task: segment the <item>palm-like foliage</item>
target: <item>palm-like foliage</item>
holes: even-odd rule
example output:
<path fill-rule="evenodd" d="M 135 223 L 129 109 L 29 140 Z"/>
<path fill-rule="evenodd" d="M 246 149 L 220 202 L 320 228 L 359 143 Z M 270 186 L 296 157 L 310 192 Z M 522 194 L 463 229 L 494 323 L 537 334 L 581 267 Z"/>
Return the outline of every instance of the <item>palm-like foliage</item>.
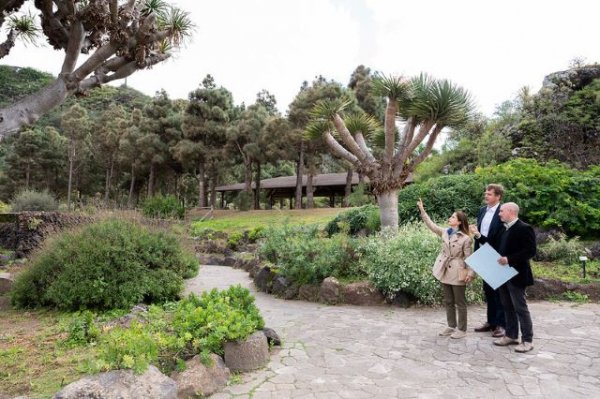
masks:
<path fill-rule="evenodd" d="M 187 12 L 177 8 L 171 7 L 169 12 L 159 17 L 158 22 L 159 29 L 167 31 L 169 34 L 168 38 L 171 44 L 177 47 L 181 45 L 186 39 L 190 37 L 195 27 L 190 18 L 189 12 Z"/>
<path fill-rule="evenodd" d="M 412 89 L 410 82 L 403 77 L 399 76 L 389 76 L 382 74 L 378 74 L 373 78 L 372 89 L 374 94 L 396 100 L 397 101 L 403 101 L 409 97 Z"/>
<path fill-rule="evenodd" d="M 372 116 L 365 113 L 354 113 L 347 116 L 344 120 L 346 126 L 349 131 L 353 134 L 360 133 L 367 137 L 372 135 L 376 131 L 382 128 L 376 118 Z"/>
<path fill-rule="evenodd" d="M 11 15 L 8 20 L 8 29 L 14 31 L 19 38 L 25 42 L 35 45 L 38 37 L 39 28 L 36 25 L 35 21 L 35 17 L 31 14 L 24 15 Z"/>

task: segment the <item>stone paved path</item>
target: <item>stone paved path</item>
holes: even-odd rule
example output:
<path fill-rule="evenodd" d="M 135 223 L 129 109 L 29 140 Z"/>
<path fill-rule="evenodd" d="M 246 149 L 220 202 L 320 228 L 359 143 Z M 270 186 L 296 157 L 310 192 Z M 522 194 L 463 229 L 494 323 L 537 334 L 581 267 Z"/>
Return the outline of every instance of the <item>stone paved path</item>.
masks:
<path fill-rule="evenodd" d="M 519 354 L 508 348 L 493 346 L 491 336 L 470 332 L 466 339 L 456 340 L 438 337 L 436 333 L 444 327 L 445 312 L 441 309 L 417 308 L 403 309 L 385 306 L 375 307 L 333 306 L 297 301 L 284 301 L 262 293 L 255 293 L 256 300 L 268 327 L 274 328 L 284 341 L 281 349 L 272 351 L 271 361 L 266 369 L 241 375 L 241 381 L 212 396 L 213 399 L 236 398 L 328 398 L 502 398 L 511 397 L 534 398 L 600 398 L 600 304 L 575 305 L 570 303 L 535 302 L 530 304 L 534 325 L 534 350 L 528 354 Z M 215 287 L 222 289 L 237 283 L 256 291 L 246 272 L 222 266 L 203 266 L 198 277 L 188 282 L 188 291 L 198 292 Z M 469 331 L 484 319 L 484 306 L 469 306 Z"/>

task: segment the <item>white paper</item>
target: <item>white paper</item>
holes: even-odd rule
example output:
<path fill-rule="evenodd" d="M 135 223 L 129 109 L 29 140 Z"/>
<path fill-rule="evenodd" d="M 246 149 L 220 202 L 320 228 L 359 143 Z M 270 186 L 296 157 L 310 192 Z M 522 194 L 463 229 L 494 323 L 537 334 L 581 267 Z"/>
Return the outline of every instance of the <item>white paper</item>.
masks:
<path fill-rule="evenodd" d="M 498 260 L 501 256 L 496 250 L 487 243 L 486 243 L 466 259 L 465 262 L 489 285 L 494 289 L 496 289 L 513 277 L 518 274 L 518 271 L 509 265 L 499 265 Z"/>

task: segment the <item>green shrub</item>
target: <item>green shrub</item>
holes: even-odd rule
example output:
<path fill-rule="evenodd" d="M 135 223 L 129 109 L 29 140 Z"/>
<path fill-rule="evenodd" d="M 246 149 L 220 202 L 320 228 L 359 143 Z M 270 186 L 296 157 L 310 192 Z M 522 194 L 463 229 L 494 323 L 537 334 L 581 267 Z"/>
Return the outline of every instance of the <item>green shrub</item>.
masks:
<path fill-rule="evenodd" d="M 141 204 L 142 213 L 147 217 L 156 218 L 175 218 L 182 219 L 185 214 L 185 208 L 175 196 L 165 196 L 160 195 L 148 198 Z"/>
<path fill-rule="evenodd" d="M 264 328 L 264 322 L 259 310 L 254 303 L 254 297 L 250 294 L 249 290 L 238 285 L 223 291 L 213 290 L 209 292 L 205 292 L 199 297 L 192 294 L 187 298 L 179 302 L 173 318 L 173 328 L 177 336 L 188 343 L 198 352 L 223 354 L 223 347 L 225 342 L 245 339 L 256 330 Z"/>
<path fill-rule="evenodd" d="M 550 236 L 547 243 L 539 246 L 536 258 L 545 261 L 559 261 L 567 265 L 576 263 L 581 255 L 584 254 L 584 247 L 577 236 L 569 240 L 564 234 L 559 234 L 557 238 Z"/>
<path fill-rule="evenodd" d="M 373 198 L 368 195 L 367 190 L 367 185 L 364 183 L 359 183 L 348 197 L 347 201 L 349 206 L 354 207 L 358 207 L 374 203 L 373 202 Z"/>
<path fill-rule="evenodd" d="M 253 195 L 250 193 L 244 191 L 240 191 L 234 199 L 234 204 L 235 208 L 241 211 L 247 211 L 251 209 L 252 208 L 253 200 Z"/>
<path fill-rule="evenodd" d="M 121 221 L 110 220 L 87 226 L 78 232 L 66 232 L 45 244 L 31 266 L 16 279 L 11 295 L 13 304 L 19 307 L 37 307 L 42 306 L 73 310 L 86 309 L 125 309 L 141 302 L 162 302 L 175 299 L 183 288 L 183 278 L 194 276 L 198 268 L 198 263 L 193 255 L 184 251 L 175 237 L 161 232 L 153 232 L 137 225 Z"/>
<path fill-rule="evenodd" d="M 144 325 L 134 320 L 128 328 L 116 327 L 110 330 L 107 334 L 103 336 L 100 342 L 100 363 L 98 368 L 106 370 L 111 369 L 130 369 L 139 374 L 143 373 L 147 369 L 149 365 L 158 362 L 159 348 L 159 341 L 156 336 Z"/>
<path fill-rule="evenodd" d="M 33 211 L 56 211 L 58 208 L 58 203 L 47 191 L 39 192 L 32 190 L 24 190 L 15 196 L 11 205 L 12 212 Z"/>
<path fill-rule="evenodd" d="M 244 234 L 241 232 L 233 232 L 228 236 L 227 243 L 227 247 L 233 250 L 236 250 L 241 241 L 244 239 Z"/>
<path fill-rule="evenodd" d="M 265 228 L 262 226 L 258 226 L 251 229 L 253 230 L 248 231 L 247 236 L 249 242 L 254 243 L 258 240 L 265 237 Z"/>
<path fill-rule="evenodd" d="M 203 362 L 210 360 L 208 356 L 212 352 L 222 354 L 225 342 L 245 339 L 255 331 L 264 328 L 264 321 L 249 290 L 238 285 L 222 291 L 214 289 L 199 296 L 192 295 L 178 302 L 170 302 L 161 307 L 151 305 L 140 321 L 133 321 L 129 327 L 115 327 L 104 331 L 97 340 L 98 350 L 98 358 L 91 361 L 89 367 L 91 372 L 96 372 L 113 369 L 132 369 L 137 373 L 141 373 L 151 364 L 155 364 L 166 374 L 183 367 L 185 361 L 200 353 Z"/>
<path fill-rule="evenodd" d="M 324 237 L 317 225 L 291 228 L 287 225 L 281 228 L 269 228 L 264 241 L 259 250 L 260 255 L 277 266 L 280 274 L 299 284 L 319 283 L 328 276 L 345 279 L 365 276 L 358 263 L 357 240 L 342 234 L 335 235 L 330 238 Z"/>
<path fill-rule="evenodd" d="M 431 269 L 441 248 L 441 240 L 421 223 L 417 224 L 410 223 L 400 227 L 397 234 L 383 233 L 377 236 L 370 237 L 361 248 L 361 260 L 362 268 L 368 271 L 369 278 L 381 292 L 389 298 L 393 298 L 399 290 L 413 295 L 420 303 L 427 304 L 439 303 L 441 299 L 440 283 L 432 276 Z M 472 301 L 481 301 L 481 284 L 471 283 L 467 289 L 467 300 Z"/>
<path fill-rule="evenodd" d="M 84 344 L 94 342 L 96 341 L 100 334 L 100 330 L 94 321 L 95 314 L 87 310 L 73 314 L 68 327 L 69 336 L 67 341 L 72 344 Z"/>
<path fill-rule="evenodd" d="M 5 202 L 0 201 L 0 213 L 8 213 L 11 209 L 11 207 L 7 204 L 3 203 Z"/>
<path fill-rule="evenodd" d="M 360 230 L 365 230 L 368 235 L 379 230 L 380 228 L 380 222 L 379 207 L 374 205 L 366 205 L 359 208 L 343 212 L 337 216 L 326 225 L 325 230 L 329 236 L 331 236 L 347 229 L 346 233 L 353 235 L 357 234 Z"/>
<path fill-rule="evenodd" d="M 432 178 L 424 182 L 410 185 L 400 191 L 398 202 L 399 219 L 400 223 L 420 220 L 419 212 L 416 205 L 419 198 L 423 200 L 426 209 L 431 218 L 435 220 L 445 220 L 457 210 L 464 210 L 470 219 L 474 223 L 479 209 L 482 205 L 483 195 L 485 184 L 480 176 L 468 174 L 462 175 L 451 175 Z"/>
<path fill-rule="evenodd" d="M 583 171 L 578 171 L 556 161 L 540 163 L 533 159 L 516 159 L 509 162 L 493 167 L 479 169 L 475 172 L 486 182 L 498 182 L 503 184 L 506 189 L 505 202 L 514 201 L 521 207 L 523 219 L 534 225 L 546 228 L 558 227 L 570 235 L 576 235 L 585 237 L 600 236 L 600 167 L 595 166 Z"/>

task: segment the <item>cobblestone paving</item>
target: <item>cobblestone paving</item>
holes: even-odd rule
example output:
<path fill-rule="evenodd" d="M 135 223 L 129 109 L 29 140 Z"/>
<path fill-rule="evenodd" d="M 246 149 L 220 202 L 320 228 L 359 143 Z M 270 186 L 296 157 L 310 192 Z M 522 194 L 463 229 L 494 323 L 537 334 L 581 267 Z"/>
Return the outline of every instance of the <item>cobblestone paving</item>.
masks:
<path fill-rule="evenodd" d="M 489 334 L 471 332 L 485 318 L 485 307 L 469 306 L 469 332 L 466 339 L 455 340 L 436 336 L 444 327 L 445 312 L 441 309 L 416 308 L 333 306 L 297 301 L 284 301 L 262 293 L 255 293 L 256 301 L 268 326 L 274 329 L 284 341 L 282 347 L 273 351 L 268 368 L 239 376 L 239 381 L 210 397 L 214 399 L 235 398 L 328 398 L 502 398 L 511 397 L 534 398 L 600 398 L 600 305 L 541 302 L 530 303 L 534 326 L 534 351 L 519 355 L 510 348 L 494 346 Z M 215 287 L 221 289 L 238 283 L 255 291 L 251 281 L 245 272 L 221 266 L 203 266 L 198 277 L 188 282 L 187 291 L 198 292 Z"/>

